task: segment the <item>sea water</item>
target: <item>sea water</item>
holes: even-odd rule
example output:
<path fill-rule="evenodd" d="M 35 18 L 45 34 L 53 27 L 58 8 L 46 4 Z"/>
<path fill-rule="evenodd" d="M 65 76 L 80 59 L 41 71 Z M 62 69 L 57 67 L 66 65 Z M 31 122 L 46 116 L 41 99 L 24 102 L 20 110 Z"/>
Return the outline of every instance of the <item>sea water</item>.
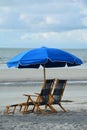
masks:
<path fill-rule="evenodd" d="M 25 51 L 27 49 L 14 48 L 0 48 L 0 69 L 4 69 L 8 68 L 6 64 L 6 62 L 12 58 L 14 56 L 21 52 Z"/>

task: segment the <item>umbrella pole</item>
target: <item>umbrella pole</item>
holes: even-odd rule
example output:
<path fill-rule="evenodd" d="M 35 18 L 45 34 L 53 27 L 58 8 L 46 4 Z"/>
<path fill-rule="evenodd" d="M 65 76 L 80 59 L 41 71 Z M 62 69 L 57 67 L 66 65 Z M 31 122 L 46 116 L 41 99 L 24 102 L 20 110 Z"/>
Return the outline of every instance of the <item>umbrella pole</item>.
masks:
<path fill-rule="evenodd" d="M 46 75 L 45 66 L 43 67 L 44 75 L 44 80 L 46 80 Z"/>

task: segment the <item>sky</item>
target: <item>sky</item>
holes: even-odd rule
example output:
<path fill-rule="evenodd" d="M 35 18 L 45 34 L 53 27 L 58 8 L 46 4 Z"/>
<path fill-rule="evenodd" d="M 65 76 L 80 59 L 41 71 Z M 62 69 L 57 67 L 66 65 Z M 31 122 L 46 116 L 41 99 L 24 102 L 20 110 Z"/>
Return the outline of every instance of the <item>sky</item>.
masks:
<path fill-rule="evenodd" d="M 86 48 L 87 50 L 87 0 L 0 0 L 0 48 L 4 47 L 17 48 L 34 48 L 44 46 L 48 47 L 65 48 Z"/>

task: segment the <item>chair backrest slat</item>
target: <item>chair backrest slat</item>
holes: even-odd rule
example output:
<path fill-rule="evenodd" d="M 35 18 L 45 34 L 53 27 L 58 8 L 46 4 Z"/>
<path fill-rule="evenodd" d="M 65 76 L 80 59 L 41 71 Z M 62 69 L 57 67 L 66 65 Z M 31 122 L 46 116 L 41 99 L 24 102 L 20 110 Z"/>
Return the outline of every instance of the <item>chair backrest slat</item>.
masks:
<path fill-rule="evenodd" d="M 53 93 L 53 97 L 54 101 L 53 100 L 54 103 L 59 102 L 61 101 L 65 87 L 66 83 L 66 80 L 59 80 L 57 79 Z"/>
<path fill-rule="evenodd" d="M 41 91 L 40 97 L 41 95 L 43 102 L 48 102 L 49 98 L 49 96 L 51 93 L 54 83 L 55 80 L 53 79 L 50 79 L 46 80 Z"/>

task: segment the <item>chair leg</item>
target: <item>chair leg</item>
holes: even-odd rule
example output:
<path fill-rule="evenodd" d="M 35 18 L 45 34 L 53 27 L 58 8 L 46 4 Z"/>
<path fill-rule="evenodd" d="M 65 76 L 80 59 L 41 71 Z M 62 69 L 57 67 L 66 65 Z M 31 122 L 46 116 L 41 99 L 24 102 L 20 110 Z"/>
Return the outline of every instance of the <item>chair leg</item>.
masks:
<path fill-rule="evenodd" d="M 63 106 L 59 103 L 58 105 L 61 107 L 64 112 L 67 112 Z"/>
<path fill-rule="evenodd" d="M 57 113 L 56 109 L 52 106 L 53 105 L 48 104 L 49 107 L 53 113 Z"/>
<path fill-rule="evenodd" d="M 13 111 L 10 113 L 14 113 L 16 109 L 16 106 L 14 106 Z"/>
<path fill-rule="evenodd" d="M 21 113 L 22 107 L 22 105 L 20 105 L 19 113 L 20 111 Z"/>
<path fill-rule="evenodd" d="M 27 112 L 28 111 L 28 107 L 30 106 L 26 105 L 25 104 L 23 112 Z"/>
<path fill-rule="evenodd" d="M 32 110 L 33 113 L 35 109 L 35 104 Z"/>
<path fill-rule="evenodd" d="M 5 115 L 7 112 L 7 115 L 10 107 L 11 106 L 6 106 L 6 110 L 4 111 Z"/>
<path fill-rule="evenodd" d="M 14 106 L 13 110 L 10 112 L 8 112 L 10 107 L 12 106 L 6 106 L 6 109 L 4 113 L 10 114 L 8 113 L 14 113 L 16 109 L 16 106 Z"/>

